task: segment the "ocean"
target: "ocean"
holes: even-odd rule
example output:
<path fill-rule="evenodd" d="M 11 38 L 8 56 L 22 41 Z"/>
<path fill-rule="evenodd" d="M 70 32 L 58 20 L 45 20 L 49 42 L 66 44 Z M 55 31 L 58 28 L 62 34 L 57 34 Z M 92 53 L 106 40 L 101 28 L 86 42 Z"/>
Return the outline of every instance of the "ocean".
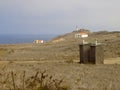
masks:
<path fill-rule="evenodd" d="M 48 41 L 57 36 L 58 35 L 0 35 L 0 44 L 16 44 L 29 43 L 33 43 L 34 40 L 41 40 Z"/>

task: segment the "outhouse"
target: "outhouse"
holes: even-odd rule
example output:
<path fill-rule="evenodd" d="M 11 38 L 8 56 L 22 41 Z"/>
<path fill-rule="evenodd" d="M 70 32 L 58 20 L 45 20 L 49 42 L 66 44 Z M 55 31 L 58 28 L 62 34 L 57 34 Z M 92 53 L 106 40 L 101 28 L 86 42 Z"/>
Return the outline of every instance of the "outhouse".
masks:
<path fill-rule="evenodd" d="M 98 43 L 91 44 L 89 43 L 83 43 L 79 45 L 80 51 L 80 63 L 87 64 L 103 64 L 104 62 L 104 52 L 102 44 Z"/>
<path fill-rule="evenodd" d="M 90 62 L 94 64 L 103 64 L 104 62 L 104 52 L 102 44 L 92 44 L 90 47 Z"/>
<path fill-rule="evenodd" d="M 87 63 L 85 64 L 89 63 L 90 59 L 89 61 L 90 57 L 90 44 L 86 43 L 86 44 L 83 43 L 79 45 L 80 51 L 80 63 Z"/>

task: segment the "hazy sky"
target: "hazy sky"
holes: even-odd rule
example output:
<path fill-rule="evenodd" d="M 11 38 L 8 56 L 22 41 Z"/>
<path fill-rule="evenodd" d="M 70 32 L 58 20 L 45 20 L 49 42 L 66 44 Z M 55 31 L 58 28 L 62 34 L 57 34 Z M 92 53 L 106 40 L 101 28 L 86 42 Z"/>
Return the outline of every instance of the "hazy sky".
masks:
<path fill-rule="evenodd" d="M 76 24 L 79 28 L 83 28 L 88 29 L 93 31 L 104 30 L 116 30 L 120 31 L 120 0 L 0 0 L 0 34 L 56 34 L 61 33 L 59 34 L 70 32 L 74 30 L 76 26 Z"/>

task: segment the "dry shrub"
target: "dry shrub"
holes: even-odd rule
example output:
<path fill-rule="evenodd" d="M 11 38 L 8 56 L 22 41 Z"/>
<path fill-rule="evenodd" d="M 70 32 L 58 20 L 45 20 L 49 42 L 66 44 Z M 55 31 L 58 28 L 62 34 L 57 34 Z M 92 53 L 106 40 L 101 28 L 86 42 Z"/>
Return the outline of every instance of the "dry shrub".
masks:
<path fill-rule="evenodd" d="M 24 70 L 20 78 L 18 78 L 17 74 L 12 71 L 6 74 L 3 75 L 5 76 L 4 80 L 0 81 L 1 87 L 2 85 L 1 89 L 5 89 L 6 90 L 6 89 L 13 90 L 68 90 L 69 88 L 68 86 L 64 86 L 62 85 L 63 81 L 63 79 L 53 79 L 55 78 L 51 75 L 48 75 L 46 72 L 46 71 L 39 72 L 38 70 L 35 74 L 35 75 L 28 77 L 26 77 L 26 73 Z M 17 80 L 20 79 L 21 81 L 20 83 L 19 81 L 19 85 Z"/>

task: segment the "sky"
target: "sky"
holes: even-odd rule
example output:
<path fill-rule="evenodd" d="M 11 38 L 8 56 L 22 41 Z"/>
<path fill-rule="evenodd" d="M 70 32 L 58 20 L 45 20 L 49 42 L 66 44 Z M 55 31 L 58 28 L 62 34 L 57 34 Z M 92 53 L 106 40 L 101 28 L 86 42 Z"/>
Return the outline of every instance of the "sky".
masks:
<path fill-rule="evenodd" d="M 0 0 L 0 34 L 62 34 L 66 33 L 71 32 L 76 29 L 75 28 L 75 27 L 87 29 L 93 31 L 107 30 L 110 31 L 120 31 L 120 4 L 119 6 L 120 0 Z"/>

